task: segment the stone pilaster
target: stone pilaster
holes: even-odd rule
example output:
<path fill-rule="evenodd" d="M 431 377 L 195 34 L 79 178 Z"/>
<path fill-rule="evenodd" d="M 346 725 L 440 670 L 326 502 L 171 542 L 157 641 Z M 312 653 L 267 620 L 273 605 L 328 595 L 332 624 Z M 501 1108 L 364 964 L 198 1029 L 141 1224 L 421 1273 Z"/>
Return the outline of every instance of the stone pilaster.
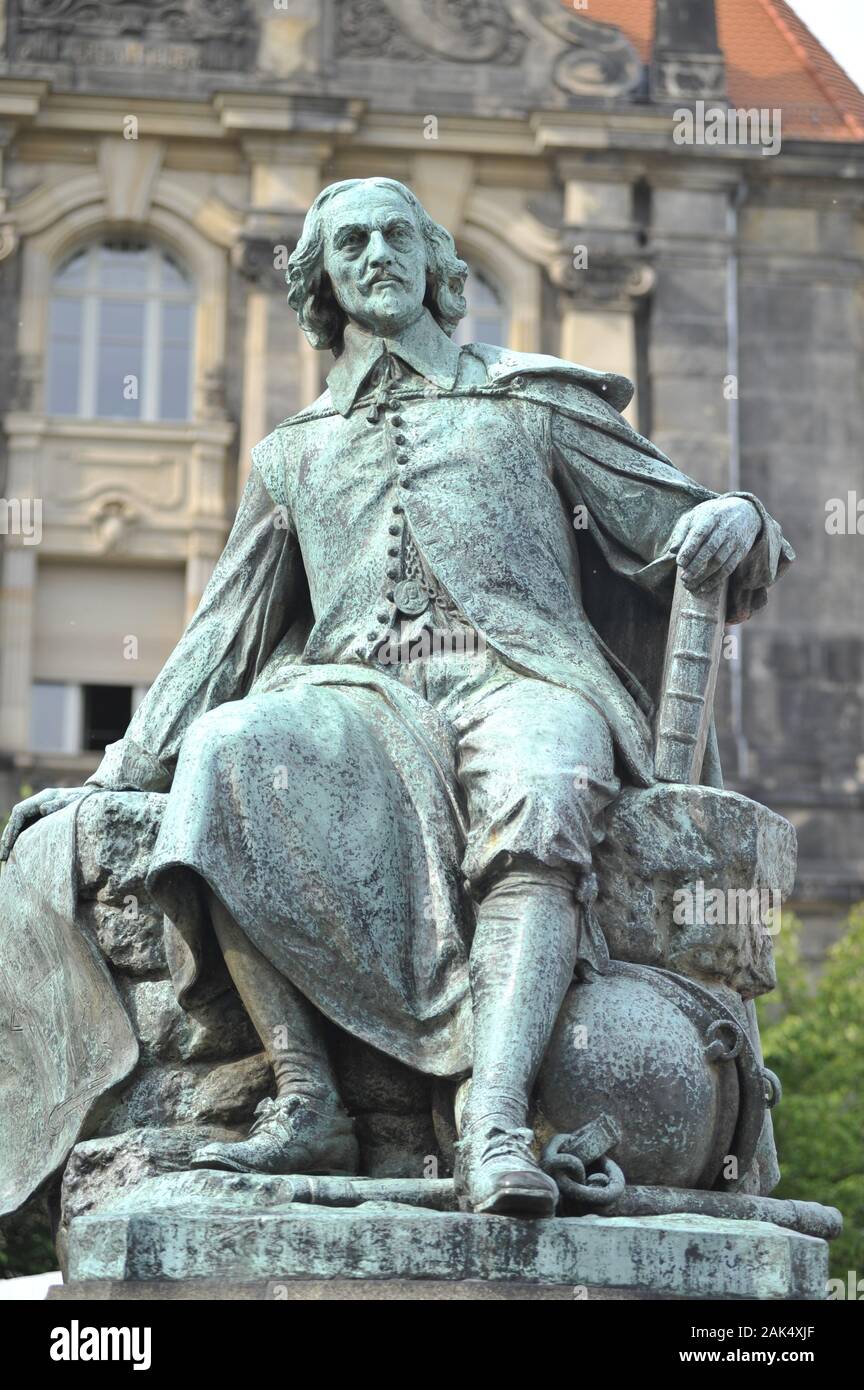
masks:
<path fill-rule="evenodd" d="M 736 180 L 733 172 L 706 170 L 702 176 L 690 167 L 685 171 L 653 174 L 651 192 L 650 253 L 657 278 L 652 298 L 649 364 L 654 440 L 682 470 L 719 492 L 735 486 L 732 428 L 738 383 L 726 380 L 735 369 L 730 357 L 729 315 L 737 306 L 730 304 L 730 203 Z"/>
<path fill-rule="evenodd" d="M 561 325 L 560 355 L 592 367 L 620 372 L 637 382 L 637 357 L 635 315 L 638 302 L 653 289 L 654 272 L 642 249 L 640 231 L 634 217 L 634 189 L 625 171 L 576 160 L 561 161 L 559 170 L 564 181 L 563 223 L 559 237 L 560 250 L 548 265 L 549 278 L 561 293 L 559 301 Z M 636 398 L 626 412 L 633 423 L 638 419 Z"/>
<path fill-rule="evenodd" d="M 6 752 L 16 752 L 29 747 L 32 664 L 32 638 L 36 575 L 36 560 L 35 547 L 25 547 L 5 537 L 2 558 L 2 585 L 0 589 L 0 648 L 2 652 L 0 663 L 0 749 Z"/>
<path fill-rule="evenodd" d="M 247 286 L 244 343 L 242 426 L 238 475 L 239 493 L 248 478 L 251 449 L 276 423 L 314 400 L 320 389 L 320 355 L 309 348 L 286 301 L 285 264 L 299 237 L 306 211 L 323 184 L 322 167 L 331 147 L 323 140 L 299 141 L 292 137 L 255 135 L 244 140 L 244 151 L 249 161 L 250 199 L 243 236 L 235 252 L 235 265 Z"/>
<path fill-rule="evenodd" d="M 30 436 L 17 440 L 17 447 L 10 450 L 8 473 L 2 500 L 3 533 L 0 554 L 0 751 L 14 753 L 29 748 L 35 592 L 37 573 L 37 554 L 41 538 L 42 500 L 34 467 L 37 440 Z M 26 537 L 14 522 L 23 512 L 27 517 L 31 534 Z M 39 520 L 38 530 L 31 525 L 36 516 Z"/>
<path fill-rule="evenodd" d="M 225 534 L 224 459 L 234 437 L 234 425 L 228 422 L 216 419 L 198 428 L 189 464 L 189 529 L 186 552 L 185 583 L 185 616 L 188 621 L 195 612 L 224 545 Z"/>

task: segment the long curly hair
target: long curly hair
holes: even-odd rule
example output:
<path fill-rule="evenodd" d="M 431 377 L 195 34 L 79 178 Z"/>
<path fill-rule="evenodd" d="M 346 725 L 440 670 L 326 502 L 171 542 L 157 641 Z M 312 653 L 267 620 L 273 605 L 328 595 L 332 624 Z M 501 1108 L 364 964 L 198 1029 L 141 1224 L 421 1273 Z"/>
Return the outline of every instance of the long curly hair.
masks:
<path fill-rule="evenodd" d="M 396 180 L 382 177 L 339 181 L 326 187 L 315 199 L 306 216 L 301 236 L 289 260 L 285 275 L 288 286 L 288 302 L 297 313 L 300 326 L 311 345 L 317 349 L 331 349 L 337 357 L 342 351 L 346 316 L 336 299 L 329 276 L 323 269 L 324 234 L 322 212 L 329 202 L 343 192 L 364 184 L 386 187 L 398 193 L 411 207 L 426 247 L 427 259 L 425 305 L 445 332 L 451 336 L 467 309 L 463 289 L 468 270 L 466 263 L 458 257 L 451 234 L 431 218 L 411 190 Z"/>

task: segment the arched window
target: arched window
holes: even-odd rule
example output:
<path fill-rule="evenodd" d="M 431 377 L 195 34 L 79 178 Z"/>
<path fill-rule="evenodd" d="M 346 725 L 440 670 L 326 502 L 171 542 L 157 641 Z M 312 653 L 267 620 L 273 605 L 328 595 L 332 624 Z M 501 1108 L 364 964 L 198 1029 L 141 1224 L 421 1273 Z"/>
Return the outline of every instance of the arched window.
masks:
<path fill-rule="evenodd" d="M 481 342 L 506 346 L 509 329 L 508 317 L 503 297 L 486 274 L 469 264 L 469 272 L 465 286 L 465 295 L 468 306 L 467 315 L 459 324 L 453 336 L 454 341 L 461 345 L 473 342 Z"/>
<path fill-rule="evenodd" d="M 190 278 L 170 253 L 157 246 L 130 239 L 108 239 L 77 251 L 58 268 L 53 281 L 49 327 L 46 397 L 48 414 L 147 420 L 187 420 L 190 412 L 194 293 Z"/>

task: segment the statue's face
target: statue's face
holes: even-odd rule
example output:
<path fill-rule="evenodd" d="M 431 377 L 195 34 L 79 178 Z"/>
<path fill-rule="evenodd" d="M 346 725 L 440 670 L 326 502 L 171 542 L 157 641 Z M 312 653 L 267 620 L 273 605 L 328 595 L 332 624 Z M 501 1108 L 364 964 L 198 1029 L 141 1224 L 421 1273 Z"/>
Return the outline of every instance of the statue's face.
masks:
<path fill-rule="evenodd" d="M 336 299 L 351 321 L 380 336 L 391 336 L 417 319 L 422 311 L 426 285 L 426 248 L 411 207 L 396 191 L 366 183 L 335 197 L 324 209 L 324 269 L 330 277 Z"/>

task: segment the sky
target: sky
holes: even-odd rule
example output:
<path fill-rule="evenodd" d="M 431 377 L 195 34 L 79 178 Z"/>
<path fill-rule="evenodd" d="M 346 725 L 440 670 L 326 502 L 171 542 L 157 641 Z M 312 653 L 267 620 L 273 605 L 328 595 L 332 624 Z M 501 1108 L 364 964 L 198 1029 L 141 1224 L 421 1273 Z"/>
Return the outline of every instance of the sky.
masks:
<path fill-rule="evenodd" d="M 787 0 L 790 6 L 863 91 L 864 89 L 864 0 Z"/>

